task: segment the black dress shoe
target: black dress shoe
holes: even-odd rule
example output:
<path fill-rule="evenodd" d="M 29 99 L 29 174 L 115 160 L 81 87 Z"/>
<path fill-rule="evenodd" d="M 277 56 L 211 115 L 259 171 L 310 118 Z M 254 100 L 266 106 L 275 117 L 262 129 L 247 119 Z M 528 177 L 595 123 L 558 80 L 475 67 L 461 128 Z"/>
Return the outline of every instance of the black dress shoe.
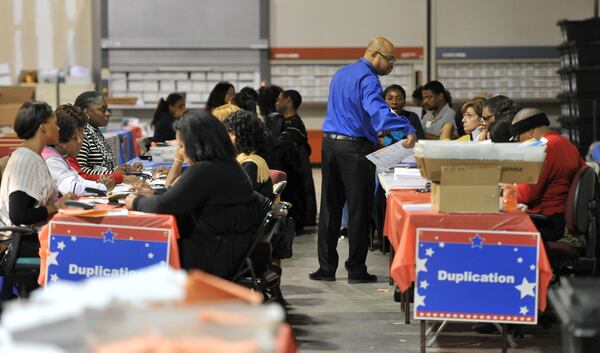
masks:
<path fill-rule="evenodd" d="M 365 273 L 359 276 L 349 276 L 348 279 L 348 283 L 350 284 L 363 283 L 373 283 L 377 282 L 377 276 L 366 272 Z"/>
<path fill-rule="evenodd" d="M 318 269 L 317 271 L 309 273 L 309 279 L 317 281 L 328 281 L 332 282 L 336 280 L 335 277 L 335 276 L 326 275 L 321 269 Z"/>

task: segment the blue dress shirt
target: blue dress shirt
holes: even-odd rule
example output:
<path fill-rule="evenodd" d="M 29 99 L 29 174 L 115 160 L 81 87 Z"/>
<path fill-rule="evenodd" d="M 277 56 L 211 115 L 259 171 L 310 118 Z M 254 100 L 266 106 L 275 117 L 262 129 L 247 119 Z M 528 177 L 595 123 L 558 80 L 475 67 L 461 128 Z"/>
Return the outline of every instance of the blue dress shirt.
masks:
<path fill-rule="evenodd" d="M 377 74 L 368 60 L 361 58 L 357 62 L 343 67 L 333 76 L 330 86 L 327 113 L 322 129 L 324 133 L 339 134 L 354 137 L 364 137 L 375 144 L 378 144 L 378 131 L 401 129 L 406 136 L 413 134 L 415 130 L 406 117 L 396 115 L 385 102 L 382 96 L 382 88 Z"/>

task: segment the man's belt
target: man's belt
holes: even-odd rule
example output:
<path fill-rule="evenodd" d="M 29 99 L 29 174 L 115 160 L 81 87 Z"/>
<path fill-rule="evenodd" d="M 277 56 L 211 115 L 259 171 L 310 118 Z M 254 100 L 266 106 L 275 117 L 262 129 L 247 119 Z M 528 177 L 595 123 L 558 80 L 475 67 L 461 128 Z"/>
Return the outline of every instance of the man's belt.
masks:
<path fill-rule="evenodd" d="M 363 137 L 355 137 L 338 134 L 326 133 L 324 133 L 324 137 L 327 138 L 335 140 L 346 140 L 351 141 L 364 140 L 367 138 Z"/>

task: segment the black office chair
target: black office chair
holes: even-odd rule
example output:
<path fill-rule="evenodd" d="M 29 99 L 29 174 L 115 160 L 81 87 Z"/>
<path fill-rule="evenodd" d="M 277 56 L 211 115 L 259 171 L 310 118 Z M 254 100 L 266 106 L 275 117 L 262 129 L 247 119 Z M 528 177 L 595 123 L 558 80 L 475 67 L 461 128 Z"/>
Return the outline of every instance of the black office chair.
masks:
<path fill-rule="evenodd" d="M 270 248 L 270 241 L 273 236 L 278 230 L 282 220 L 287 217 L 288 211 L 291 205 L 285 202 L 280 202 L 273 205 L 273 207 L 266 215 L 256 232 L 254 240 L 247 252 L 243 262 L 233 279 L 234 282 L 262 293 L 266 301 L 276 300 L 282 304 L 284 303 L 280 287 L 280 276 L 275 272 L 267 268 L 263 273 L 257 274 L 255 268 L 252 258 L 256 248 L 260 245 Z M 267 263 L 271 262 L 271 254 L 268 254 Z"/>
<path fill-rule="evenodd" d="M 279 196 L 280 196 L 287 185 L 287 181 L 283 181 L 277 182 L 277 183 L 273 185 L 273 192 L 267 199 L 264 206 L 265 214 L 272 209 L 273 206 Z"/>
<path fill-rule="evenodd" d="M 40 257 L 19 257 L 19 252 L 22 244 L 25 239 L 37 239 L 37 233 L 35 229 L 24 227 L 0 227 L 0 234 L 4 235 L 0 237 L 0 241 L 7 247 L 2 256 L 0 264 L 0 271 L 3 277 L 2 290 L 0 296 L 2 300 L 13 298 L 13 288 L 16 288 L 18 296 L 25 298 L 29 296 L 30 292 L 38 287 L 37 280 L 39 275 L 40 261 Z"/>
<path fill-rule="evenodd" d="M 560 261 L 554 267 L 558 274 L 581 274 L 594 275 L 598 273 L 598 229 L 600 193 L 600 184 L 593 168 L 584 165 L 576 174 L 571 185 L 567 200 L 565 215 L 566 228 L 570 234 L 585 234 L 586 244 L 583 254 L 565 243 L 552 241 L 546 242 L 547 252 Z"/>

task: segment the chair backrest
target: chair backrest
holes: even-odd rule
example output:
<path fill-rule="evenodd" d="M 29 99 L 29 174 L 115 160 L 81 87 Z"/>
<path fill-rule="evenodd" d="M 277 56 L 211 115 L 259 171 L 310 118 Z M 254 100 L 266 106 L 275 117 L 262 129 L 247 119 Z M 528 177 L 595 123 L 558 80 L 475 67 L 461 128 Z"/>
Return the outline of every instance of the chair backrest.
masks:
<path fill-rule="evenodd" d="M 286 181 L 287 179 L 287 175 L 284 171 L 272 169 L 269 171 L 270 178 L 272 182 L 274 185 L 282 181 Z"/>
<path fill-rule="evenodd" d="M 277 184 L 273 185 L 273 192 L 266 200 L 264 204 L 264 210 L 265 214 L 271 210 L 273 206 L 278 200 L 278 198 L 281 194 L 285 188 L 287 184 L 287 181 L 283 180 L 285 181 L 278 182 Z"/>
<path fill-rule="evenodd" d="M 574 177 L 568 195 L 565 216 L 566 224 L 568 231 L 572 234 L 584 234 L 588 235 L 589 226 L 592 216 L 597 216 L 596 203 L 600 192 L 597 177 L 593 169 L 586 165 L 579 170 Z"/>
<path fill-rule="evenodd" d="M 13 274 L 14 272 L 23 236 L 36 236 L 37 233 L 35 229 L 31 228 L 13 226 L 15 227 L 0 227 L 0 232 L 6 233 L 10 233 L 10 237 L 8 239 L 10 240 L 7 251 L 0 261 L 0 273 L 4 276 Z"/>
<path fill-rule="evenodd" d="M 273 197 L 274 201 L 278 196 L 280 196 L 282 192 L 283 192 L 287 185 L 287 181 L 283 180 L 285 181 L 281 181 L 273 185 Z"/>
<path fill-rule="evenodd" d="M 278 202 L 271 211 L 267 212 L 263 220 L 257 229 L 253 241 L 247 251 L 245 257 L 246 261 L 243 261 L 237 273 L 233 278 L 234 282 L 238 278 L 243 275 L 249 270 L 248 265 L 248 259 L 251 259 L 254 252 L 258 244 L 269 243 L 274 234 L 277 232 L 282 221 L 287 215 L 287 208 L 284 206 L 280 206 Z"/>

